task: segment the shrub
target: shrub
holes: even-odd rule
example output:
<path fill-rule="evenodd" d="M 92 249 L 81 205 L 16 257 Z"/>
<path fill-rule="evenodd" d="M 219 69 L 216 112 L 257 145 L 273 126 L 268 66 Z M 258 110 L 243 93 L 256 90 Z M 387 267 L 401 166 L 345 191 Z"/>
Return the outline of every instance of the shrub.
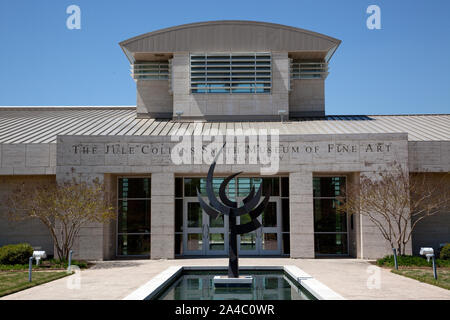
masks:
<path fill-rule="evenodd" d="M 440 259 L 445 260 L 450 260 L 450 243 L 447 244 L 441 248 L 440 255 Z"/>
<path fill-rule="evenodd" d="M 33 248 L 29 244 L 23 243 L 22 244 L 18 244 L 6 245 L 0 248 L 0 264 L 12 265 L 19 264 L 24 264 L 28 263 L 29 259 L 33 253 Z"/>
<path fill-rule="evenodd" d="M 421 256 L 399 255 L 397 257 L 399 267 L 400 266 L 409 267 L 431 267 L 431 260 L 429 263 L 426 258 Z M 378 266 L 395 267 L 394 259 L 393 255 L 389 255 L 377 260 L 376 262 Z M 436 259 L 436 267 L 450 267 L 450 260 Z"/>

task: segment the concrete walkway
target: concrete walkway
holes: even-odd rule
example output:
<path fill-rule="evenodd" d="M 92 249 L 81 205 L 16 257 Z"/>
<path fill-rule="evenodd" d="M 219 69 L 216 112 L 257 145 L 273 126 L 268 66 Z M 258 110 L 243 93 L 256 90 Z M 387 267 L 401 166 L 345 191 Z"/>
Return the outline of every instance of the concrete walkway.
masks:
<path fill-rule="evenodd" d="M 364 260 L 348 259 L 322 259 L 240 258 L 240 265 L 254 266 L 271 265 L 295 265 L 311 275 L 347 299 L 450 299 L 450 291 L 391 273 L 389 270 L 376 267 Z M 68 280 L 73 286 L 76 275 L 57 280 L 4 297 L 1 299 L 122 299 L 169 266 L 178 265 L 198 265 L 205 266 L 220 265 L 227 266 L 228 260 L 221 258 L 204 259 L 147 260 L 108 261 L 98 262 L 95 266 L 87 270 L 81 271 L 81 289 L 68 289 Z"/>

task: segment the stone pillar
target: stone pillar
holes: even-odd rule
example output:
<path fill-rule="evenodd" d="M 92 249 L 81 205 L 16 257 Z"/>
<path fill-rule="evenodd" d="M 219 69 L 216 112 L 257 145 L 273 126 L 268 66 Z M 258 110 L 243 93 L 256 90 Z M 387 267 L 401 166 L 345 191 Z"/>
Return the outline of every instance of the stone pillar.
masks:
<path fill-rule="evenodd" d="M 290 218 L 290 254 L 291 258 L 314 258 L 314 224 L 313 201 L 313 181 L 312 172 L 293 172 L 289 174 L 289 196 Z"/>
<path fill-rule="evenodd" d="M 175 224 L 174 201 L 174 173 L 153 173 L 151 177 L 151 259 L 173 259 L 174 257 Z"/>

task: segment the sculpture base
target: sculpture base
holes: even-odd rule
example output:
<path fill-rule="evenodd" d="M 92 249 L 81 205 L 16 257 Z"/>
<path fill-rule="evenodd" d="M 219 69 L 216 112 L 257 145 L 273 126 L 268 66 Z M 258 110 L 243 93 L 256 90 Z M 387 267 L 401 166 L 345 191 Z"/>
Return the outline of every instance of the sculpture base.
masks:
<path fill-rule="evenodd" d="M 243 287 L 248 288 L 252 287 L 253 281 L 253 277 L 251 276 L 241 276 L 238 278 L 231 278 L 227 276 L 215 276 L 213 280 L 214 286 L 217 287 Z"/>

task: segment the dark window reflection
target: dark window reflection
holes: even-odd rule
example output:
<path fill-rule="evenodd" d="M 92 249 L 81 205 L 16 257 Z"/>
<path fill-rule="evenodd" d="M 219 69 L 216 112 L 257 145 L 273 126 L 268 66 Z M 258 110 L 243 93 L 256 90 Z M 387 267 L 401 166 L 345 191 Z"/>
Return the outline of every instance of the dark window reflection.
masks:
<path fill-rule="evenodd" d="M 290 222 L 289 203 L 289 199 L 282 199 L 282 232 L 289 232 L 290 230 Z"/>
<path fill-rule="evenodd" d="M 175 232 L 182 232 L 183 230 L 183 200 L 181 199 L 176 199 L 175 202 Z"/>
<path fill-rule="evenodd" d="M 119 191 L 118 198 L 151 198 L 150 187 L 151 183 L 150 178 L 119 178 Z"/>
<path fill-rule="evenodd" d="M 285 254 L 290 254 L 290 237 L 289 233 L 283 233 L 282 236 L 282 241 L 283 239 L 282 246 L 282 253 Z"/>
<path fill-rule="evenodd" d="M 188 227 L 202 227 L 202 210 L 199 203 L 195 202 L 190 202 L 189 201 L 187 210 L 188 210 L 187 214 L 188 222 Z"/>
<path fill-rule="evenodd" d="M 183 178 L 175 178 L 175 197 L 183 197 Z"/>
<path fill-rule="evenodd" d="M 314 228 L 315 232 L 347 232 L 346 215 L 337 211 L 336 208 L 338 201 L 333 199 L 314 199 Z"/>
<path fill-rule="evenodd" d="M 313 177 L 313 187 L 314 197 L 336 197 L 343 196 L 345 189 L 345 177 Z"/>
<path fill-rule="evenodd" d="M 337 208 L 343 198 L 345 189 L 345 177 L 313 177 L 314 204 L 314 220 L 315 242 L 315 250 L 316 254 L 348 254 L 347 241 L 347 214 L 339 211 L 338 212 Z"/>
<path fill-rule="evenodd" d="M 118 255 L 150 255 L 150 235 L 118 235 Z"/>
<path fill-rule="evenodd" d="M 321 254 L 348 254 L 347 247 L 347 234 L 315 234 L 315 249 L 316 253 Z"/>
<path fill-rule="evenodd" d="M 276 202 L 269 202 L 266 208 L 262 214 L 262 223 L 264 227 L 276 227 L 277 225 L 277 213 Z"/>
<path fill-rule="evenodd" d="M 119 200 L 118 207 L 119 214 L 118 215 L 118 229 L 119 233 L 150 233 L 151 217 L 151 204 L 150 200 Z"/>
<path fill-rule="evenodd" d="M 287 177 L 282 177 L 281 180 L 281 196 L 284 197 L 289 197 L 289 178 Z"/>

